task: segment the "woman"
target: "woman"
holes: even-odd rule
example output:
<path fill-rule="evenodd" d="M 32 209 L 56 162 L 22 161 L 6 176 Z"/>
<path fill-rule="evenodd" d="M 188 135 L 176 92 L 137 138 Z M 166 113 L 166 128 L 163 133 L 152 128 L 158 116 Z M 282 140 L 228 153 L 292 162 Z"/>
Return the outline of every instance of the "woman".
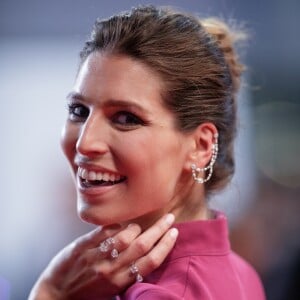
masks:
<path fill-rule="evenodd" d="M 227 184 L 234 171 L 232 147 L 236 129 L 236 97 L 242 69 L 233 48 L 234 37 L 223 23 L 215 20 L 201 20 L 183 13 L 148 6 L 136 8 L 129 12 L 114 16 L 107 20 L 97 21 L 91 36 L 81 53 L 81 63 L 74 87 L 68 97 L 69 114 L 62 136 L 62 147 L 72 169 L 77 189 L 79 214 L 83 220 L 103 227 L 81 237 L 56 256 L 41 276 L 31 293 L 30 299 L 137 299 L 265 299 L 259 279 L 250 266 L 230 250 L 225 215 L 208 209 L 207 198 L 211 192 L 219 190 Z"/>

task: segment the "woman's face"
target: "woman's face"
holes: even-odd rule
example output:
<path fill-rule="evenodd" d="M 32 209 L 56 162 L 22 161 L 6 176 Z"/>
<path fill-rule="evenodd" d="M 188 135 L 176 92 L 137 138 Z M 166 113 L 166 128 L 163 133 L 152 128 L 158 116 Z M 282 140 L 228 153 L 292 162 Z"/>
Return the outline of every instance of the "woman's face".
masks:
<path fill-rule="evenodd" d="M 135 221 L 148 223 L 157 218 L 162 214 L 184 205 L 182 200 L 184 187 L 191 178 L 186 164 L 187 152 L 186 142 L 188 136 L 175 129 L 175 120 L 173 114 L 163 106 L 162 94 L 162 80 L 144 64 L 125 56 L 114 56 L 96 52 L 89 56 L 82 66 L 77 77 L 73 90 L 68 97 L 69 114 L 62 135 L 62 146 L 65 154 L 72 168 L 76 182 L 78 198 L 78 210 L 82 219 L 92 223 L 104 225 L 115 223 L 125 223 Z"/>

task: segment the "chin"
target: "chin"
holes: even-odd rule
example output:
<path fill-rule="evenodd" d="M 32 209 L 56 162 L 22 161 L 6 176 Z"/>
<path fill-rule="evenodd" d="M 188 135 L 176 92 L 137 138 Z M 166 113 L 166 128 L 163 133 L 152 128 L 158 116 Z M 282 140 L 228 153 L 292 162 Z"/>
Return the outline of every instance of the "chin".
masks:
<path fill-rule="evenodd" d="M 78 215 L 81 220 L 88 223 L 96 225 L 105 225 L 105 222 L 103 222 L 104 220 L 96 214 L 95 213 L 94 209 L 86 205 L 80 205 L 78 208 Z"/>
<path fill-rule="evenodd" d="M 99 223 L 99 220 L 98 220 L 93 216 L 92 215 L 85 212 L 79 212 L 78 214 L 81 220 L 88 223 L 96 225 L 104 225 Z"/>
<path fill-rule="evenodd" d="M 117 221 L 112 218 L 107 215 L 108 214 L 99 214 L 99 212 L 97 213 L 94 208 L 88 208 L 84 207 L 86 208 L 81 208 L 78 210 L 78 214 L 81 220 L 85 222 L 99 226 L 106 226 L 118 223 Z"/>

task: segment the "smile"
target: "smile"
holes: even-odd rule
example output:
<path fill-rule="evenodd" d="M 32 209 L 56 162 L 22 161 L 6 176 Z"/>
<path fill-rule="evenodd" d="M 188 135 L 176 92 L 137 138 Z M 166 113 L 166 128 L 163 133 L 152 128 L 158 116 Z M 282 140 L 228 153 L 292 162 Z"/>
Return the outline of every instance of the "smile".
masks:
<path fill-rule="evenodd" d="M 81 182 L 82 186 L 86 188 L 100 186 L 109 186 L 117 184 L 122 182 L 126 180 L 126 177 L 118 174 L 108 173 L 110 172 L 104 172 L 94 171 L 88 170 L 82 167 L 78 167 L 78 176 Z"/>

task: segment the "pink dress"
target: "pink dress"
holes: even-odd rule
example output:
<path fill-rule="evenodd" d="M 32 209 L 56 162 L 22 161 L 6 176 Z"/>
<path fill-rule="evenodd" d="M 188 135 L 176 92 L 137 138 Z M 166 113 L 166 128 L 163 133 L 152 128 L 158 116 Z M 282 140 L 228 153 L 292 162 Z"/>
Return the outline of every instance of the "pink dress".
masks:
<path fill-rule="evenodd" d="M 138 299 L 145 300 L 161 299 L 164 300 L 168 299 L 205 300 L 265 300 L 265 295 L 261 282 L 258 276 L 252 267 L 240 257 L 231 250 L 228 235 L 227 218 L 221 213 L 216 213 L 215 219 L 203 221 L 196 221 L 174 224 L 179 231 L 179 235 L 174 248 L 165 261 L 161 266 L 145 278 L 142 283 L 136 283 L 129 288 L 124 294 L 117 297 L 117 299 L 128 300 Z"/>

